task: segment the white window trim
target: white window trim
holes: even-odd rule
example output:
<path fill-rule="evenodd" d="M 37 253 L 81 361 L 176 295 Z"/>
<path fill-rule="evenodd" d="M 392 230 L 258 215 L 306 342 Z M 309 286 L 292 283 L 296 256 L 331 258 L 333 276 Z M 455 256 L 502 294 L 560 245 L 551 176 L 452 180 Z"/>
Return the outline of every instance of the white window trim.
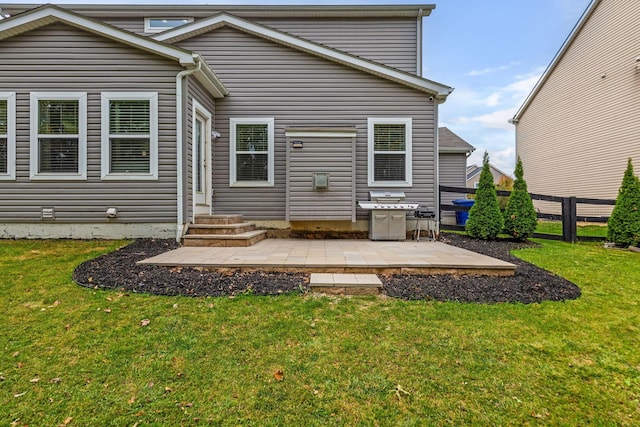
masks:
<path fill-rule="evenodd" d="M 144 20 L 144 29 L 145 33 L 159 33 L 168 30 L 177 28 L 180 26 L 151 26 L 150 23 L 151 20 L 164 20 L 162 19 L 171 20 L 187 20 L 188 22 L 184 24 L 191 23 L 195 20 L 191 17 L 146 17 Z"/>
<path fill-rule="evenodd" d="M 368 130 L 367 134 L 368 140 L 368 186 L 373 187 L 412 187 L 412 118 L 368 118 Z M 374 181 L 374 124 L 400 124 L 405 125 L 405 181 Z"/>
<path fill-rule="evenodd" d="M 6 134 L 7 142 L 7 173 L 0 173 L 0 180 L 16 180 L 16 171 L 15 167 L 16 159 L 16 94 L 13 92 L 0 92 L 0 100 L 3 100 L 7 101 L 7 136 Z"/>
<path fill-rule="evenodd" d="M 230 118 L 230 169 L 230 187 L 274 187 L 274 118 Z M 246 124 L 266 124 L 268 132 L 268 177 L 267 181 L 237 181 L 236 168 L 236 125 L 243 125 Z"/>
<path fill-rule="evenodd" d="M 158 180 L 158 92 L 101 92 L 101 180 Z M 110 166 L 111 158 L 110 153 L 109 102 L 112 100 L 148 100 L 150 104 L 150 130 L 149 158 L 150 166 L 149 173 L 110 173 Z"/>
<path fill-rule="evenodd" d="M 87 180 L 87 92 L 30 92 L 30 180 Z M 39 115 L 38 102 L 41 100 L 78 100 L 78 173 L 39 173 L 39 138 L 38 127 Z"/>

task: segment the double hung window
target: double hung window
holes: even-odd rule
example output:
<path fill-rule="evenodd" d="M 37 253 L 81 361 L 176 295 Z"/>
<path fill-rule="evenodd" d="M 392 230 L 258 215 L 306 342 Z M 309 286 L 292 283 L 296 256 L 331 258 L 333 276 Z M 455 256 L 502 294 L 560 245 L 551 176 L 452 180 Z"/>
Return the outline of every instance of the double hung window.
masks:
<path fill-rule="evenodd" d="M 412 142 L 412 118 L 369 118 L 368 123 L 368 186 L 411 186 L 412 182 L 411 152 Z"/>
<path fill-rule="evenodd" d="M 157 148 L 158 142 L 157 93 L 102 93 L 102 179 L 157 179 Z"/>
<path fill-rule="evenodd" d="M 0 92 L 0 180 L 15 179 L 15 93 L 10 93 Z"/>
<path fill-rule="evenodd" d="M 32 92 L 31 97 L 31 179 L 73 180 L 78 179 L 86 179 L 87 120 L 87 93 L 49 92 Z"/>
<path fill-rule="evenodd" d="M 253 118 L 249 119 L 239 118 L 231 118 L 230 123 L 230 185 L 235 186 L 257 187 L 262 186 L 273 186 L 274 182 L 274 118 Z"/>

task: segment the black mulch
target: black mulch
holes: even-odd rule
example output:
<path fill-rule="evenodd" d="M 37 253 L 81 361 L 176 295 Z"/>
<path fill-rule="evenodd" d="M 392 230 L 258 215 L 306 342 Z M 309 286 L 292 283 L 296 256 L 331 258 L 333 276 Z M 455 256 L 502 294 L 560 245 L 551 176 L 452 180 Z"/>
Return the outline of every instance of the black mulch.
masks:
<path fill-rule="evenodd" d="M 518 242 L 507 239 L 492 241 L 477 240 L 461 234 L 443 233 L 440 240 L 445 243 L 503 260 L 516 265 L 515 275 L 502 277 L 455 275 L 419 275 L 415 276 L 397 275 L 381 278 L 385 294 L 393 297 L 405 299 L 432 299 L 442 301 L 452 301 L 486 303 L 514 302 L 533 303 L 544 301 L 562 301 L 579 298 L 581 293 L 578 286 L 556 275 L 510 255 L 511 250 L 538 246 L 534 243 Z"/>
<path fill-rule="evenodd" d="M 224 296 L 251 293 L 258 295 L 273 295 L 309 291 L 308 278 L 306 274 L 245 272 L 234 271 L 227 273 L 212 272 L 201 268 L 169 267 L 135 264 L 139 261 L 177 248 L 178 244 L 173 240 L 140 239 L 118 250 L 86 262 L 77 267 L 73 274 L 73 280 L 80 285 L 93 288 L 114 289 L 131 292 L 149 293 L 161 295 L 210 296 Z"/>
<path fill-rule="evenodd" d="M 169 240 L 141 239 L 116 251 L 86 262 L 77 267 L 72 277 L 79 285 L 99 289 L 117 289 L 122 291 L 148 293 L 164 295 L 209 296 L 225 296 L 249 293 L 260 295 L 274 295 L 286 293 L 303 293 L 309 291 L 308 275 L 300 273 L 246 272 L 233 271 L 226 273 L 211 272 L 201 268 L 169 267 L 137 265 L 136 262 L 179 247 L 175 241 Z M 548 300 L 559 301 L 578 298 L 581 293 L 577 286 L 568 281 L 510 255 L 509 250 L 526 247 L 536 247 L 531 243 L 521 243 L 505 240 L 485 242 L 454 234 L 442 234 L 441 238 L 443 242 L 507 261 L 517 265 L 516 275 L 507 277 L 448 275 L 403 275 L 381 276 L 384 293 L 389 296 L 404 299 L 431 299 L 435 300 L 486 303 L 511 302 L 532 303 Z"/>

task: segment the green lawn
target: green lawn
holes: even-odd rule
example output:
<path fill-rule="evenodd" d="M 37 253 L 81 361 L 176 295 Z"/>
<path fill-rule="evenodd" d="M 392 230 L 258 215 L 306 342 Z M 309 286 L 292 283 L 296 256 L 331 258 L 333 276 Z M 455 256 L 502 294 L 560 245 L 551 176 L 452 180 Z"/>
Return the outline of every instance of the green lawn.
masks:
<path fill-rule="evenodd" d="M 490 305 L 405 301 L 371 297 L 337 298 L 288 295 L 275 297 L 195 298 L 149 296 L 81 288 L 70 281 L 72 269 L 80 262 L 117 247 L 123 242 L 39 241 L 0 241 L 0 376 L 0 425 L 142 426 L 157 425 L 366 425 L 640 425 L 640 253 L 603 249 L 598 245 L 540 241 L 542 248 L 518 251 L 517 255 L 564 276 L 580 285 L 584 295 L 575 301 L 534 304 L 498 304 Z"/>
<path fill-rule="evenodd" d="M 607 226 L 605 223 L 601 224 L 579 224 L 577 227 L 577 235 L 582 236 L 601 237 L 606 240 L 607 234 Z M 556 235 L 562 235 L 562 222 L 558 221 L 543 221 L 539 220 L 535 232 L 540 233 Z"/>

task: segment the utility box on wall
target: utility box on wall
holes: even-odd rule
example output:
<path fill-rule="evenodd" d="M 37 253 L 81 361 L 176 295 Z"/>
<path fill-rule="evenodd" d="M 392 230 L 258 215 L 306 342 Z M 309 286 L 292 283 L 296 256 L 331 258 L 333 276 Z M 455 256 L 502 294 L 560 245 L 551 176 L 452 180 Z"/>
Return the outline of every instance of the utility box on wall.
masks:
<path fill-rule="evenodd" d="M 319 172 L 317 173 L 313 173 L 313 189 L 317 191 L 329 190 L 329 173 L 323 172 Z"/>

